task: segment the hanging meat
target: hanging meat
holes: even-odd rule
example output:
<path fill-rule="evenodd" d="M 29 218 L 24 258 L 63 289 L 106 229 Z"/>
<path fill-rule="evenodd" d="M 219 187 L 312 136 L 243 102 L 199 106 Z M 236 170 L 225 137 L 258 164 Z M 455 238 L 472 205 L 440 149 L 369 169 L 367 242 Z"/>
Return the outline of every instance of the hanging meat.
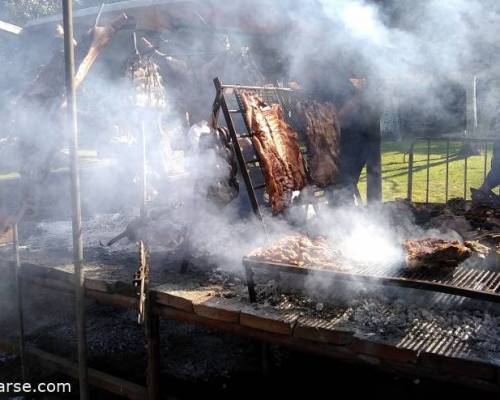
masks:
<path fill-rule="evenodd" d="M 287 207 L 290 203 L 293 191 L 301 190 L 306 185 L 306 180 L 302 155 L 300 149 L 296 132 L 285 122 L 281 106 L 277 104 L 270 105 L 258 96 L 250 92 L 245 91 L 240 93 L 242 103 L 245 110 L 245 120 L 252 134 L 252 141 L 260 159 L 265 178 L 266 189 L 270 199 L 273 214 L 277 214 Z"/>
<path fill-rule="evenodd" d="M 206 192 L 206 196 L 215 203 L 221 206 L 225 206 L 237 197 L 239 190 L 239 184 L 237 178 L 237 167 L 236 160 L 233 148 L 231 144 L 229 133 L 226 128 L 220 127 L 200 136 L 199 147 L 200 154 L 205 151 L 213 150 L 215 153 L 215 164 L 212 166 L 213 170 L 213 174 L 219 178 L 206 187 Z M 205 187 L 205 178 L 203 184 L 198 184 L 197 187 Z"/>
<path fill-rule="evenodd" d="M 321 188 L 335 183 L 339 174 L 340 168 L 340 126 L 335 106 L 331 103 L 326 102 L 322 103 L 312 100 L 298 102 L 296 108 L 298 118 L 302 120 L 301 124 L 304 128 L 308 151 L 308 166 L 310 178 L 313 183 Z"/>
<path fill-rule="evenodd" d="M 472 252 L 467 246 L 456 240 L 445 240 L 437 238 L 428 238 L 419 240 L 406 240 L 403 245 L 407 253 L 406 262 L 406 266 L 408 270 L 424 268 L 439 270 L 448 270 L 456 268 L 459 264 L 471 256 Z"/>
<path fill-rule="evenodd" d="M 128 60 L 126 68 L 126 75 L 131 81 L 134 88 L 132 102 L 134 106 L 156 109 L 162 109 L 166 107 L 166 93 L 162 78 L 159 71 L 159 66 L 148 56 L 144 56 L 138 54 Z"/>

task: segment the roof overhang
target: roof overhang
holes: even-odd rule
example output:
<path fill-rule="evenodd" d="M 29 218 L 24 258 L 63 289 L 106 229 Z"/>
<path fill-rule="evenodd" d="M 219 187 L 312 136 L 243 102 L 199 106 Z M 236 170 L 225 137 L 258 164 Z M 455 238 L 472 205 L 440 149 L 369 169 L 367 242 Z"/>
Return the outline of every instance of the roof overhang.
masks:
<path fill-rule="evenodd" d="M 0 32 L 6 32 L 14 35 L 18 35 L 22 33 L 23 30 L 24 29 L 18 26 L 7 22 L 1 21 L 0 22 Z"/>
<path fill-rule="evenodd" d="M 216 0 L 207 0 L 203 1 L 197 0 L 186 1 L 172 0 L 129 0 L 116 3 L 106 4 L 103 9 L 102 18 L 110 18 L 124 11 L 130 17 L 134 18 L 137 24 L 136 29 L 144 29 L 162 31 L 173 29 L 179 26 L 184 26 L 201 29 L 232 30 L 250 33 L 267 33 L 271 34 L 281 32 L 287 28 L 283 12 L 276 12 L 278 8 L 275 2 L 259 0 L 267 5 L 265 13 L 255 13 L 256 6 L 245 1 L 227 2 Z M 62 16 L 58 14 L 39 18 L 28 22 L 24 27 L 26 31 L 50 29 L 62 22 Z M 74 11 L 73 15 L 76 26 L 81 25 L 92 25 L 99 11 L 99 6 Z"/>

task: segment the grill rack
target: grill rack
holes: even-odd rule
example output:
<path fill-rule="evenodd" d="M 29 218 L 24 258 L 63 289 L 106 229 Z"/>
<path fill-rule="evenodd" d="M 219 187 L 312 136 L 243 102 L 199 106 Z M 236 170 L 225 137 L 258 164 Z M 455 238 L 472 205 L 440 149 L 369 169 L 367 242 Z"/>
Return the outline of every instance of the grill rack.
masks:
<path fill-rule="evenodd" d="M 241 146 L 240 140 L 252 139 L 252 132 L 244 117 L 244 108 L 240 98 L 239 92 L 242 90 L 256 92 L 262 99 L 270 104 L 280 104 L 284 109 L 284 115 L 289 116 L 289 108 L 285 106 L 290 104 L 289 100 L 284 99 L 293 92 L 293 89 L 275 86 L 258 86 L 230 85 L 222 84 L 219 78 L 215 78 L 214 83 L 216 94 L 212 109 L 212 126 L 215 130 L 218 126 L 220 110 L 222 110 L 226 125 L 228 129 L 237 159 L 239 169 L 245 184 L 250 202 L 254 213 L 264 224 L 263 213 L 256 192 L 265 189 L 264 177 L 259 157 L 253 145 L 251 146 L 253 154 L 251 158 L 247 159 Z M 254 181 L 249 170 L 250 166 L 258 166 L 263 181 L 254 185 Z M 238 114 L 241 116 L 246 130 L 245 134 L 238 134 L 233 116 Z M 233 108 L 229 108 L 229 100 L 227 97 L 228 92 L 234 96 Z"/>
<path fill-rule="evenodd" d="M 219 116 L 221 109 L 231 138 L 238 163 L 238 167 L 242 175 L 253 211 L 265 227 L 260 198 L 262 199 L 266 188 L 264 176 L 259 157 L 251 142 L 252 158 L 246 158 L 239 140 L 252 139 L 252 132 L 244 117 L 244 108 L 240 95 L 240 90 L 252 91 L 269 104 L 278 104 L 282 107 L 285 120 L 290 126 L 294 127 L 296 123 L 292 109 L 292 105 L 297 92 L 290 88 L 284 87 L 279 84 L 271 86 L 223 85 L 219 78 L 215 78 L 214 83 L 216 90 L 216 95 L 213 104 L 211 125 L 215 130 L 218 126 Z M 299 133 L 298 138 L 303 156 L 304 166 L 308 183 L 302 191 L 298 204 L 304 199 L 315 207 L 318 201 L 324 197 L 326 188 L 318 188 L 310 183 L 307 161 L 308 155 L 304 137 Z M 235 115 L 240 115 L 245 133 L 239 135 L 233 117 Z M 259 171 L 262 182 L 255 183 L 250 169 Z M 229 104 L 230 98 L 229 93 L 233 101 Z M 284 215 L 286 216 L 286 209 Z"/>
<path fill-rule="evenodd" d="M 261 270 L 278 274 L 283 272 L 301 275 L 315 274 L 329 280 L 339 280 L 398 287 L 404 287 L 431 291 L 500 303 L 500 272 L 489 270 L 461 267 L 457 268 L 452 273 L 440 274 L 423 270 L 411 272 L 399 268 L 388 273 L 386 268 L 377 268 L 373 266 L 366 266 L 362 268 L 356 268 L 349 272 L 342 272 L 318 268 L 302 267 L 294 265 L 260 260 L 244 257 L 243 262 L 246 271 L 249 296 L 251 302 L 256 302 L 256 296 L 254 278 L 254 270 Z M 258 156 L 253 147 L 254 157 L 246 161 L 238 139 L 251 139 L 252 133 L 245 121 L 244 110 L 239 95 L 240 90 L 254 91 L 269 104 L 279 104 L 283 107 L 285 118 L 293 127 L 292 115 L 290 111 L 291 97 L 294 93 L 293 89 L 276 86 L 260 86 L 226 85 L 221 82 L 219 78 L 214 78 L 216 93 L 212 111 L 212 127 L 217 128 L 221 108 L 231 138 L 239 166 L 253 210 L 265 228 L 262 211 L 256 194 L 257 190 L 265 189 L 265 184 L 254 185 L 248 169 L 249 164 L 260 165 Z M 240 114 L 242 118 L 247 132 L 238 136 L 232 115 Z M 235 108 L 229 107 L 225 91 L 231 91 L 235 99 Z"/>
<path fill-rule="evenodd" d="M 308 267 L 276 262 L 259 260 L 254 258 L 244 257 L 243 262 L 246 272 L 250 302 L 256 302 L 256 295 L 254 277 L 254 269 L 273 273 L 277 275 L 282 272 L 300 275 L 312 275 L 332 281 L 337 280 L 362 283 L 373 285 L 379 285 L 410 288 L 461 296 L 474 299 L 500 303 L 500 272 L 489 269 L 481 269 L 469 267 L 458 267 L 451 272 L 439 273 L 423 270 L 407 271 L 402 268 L 395 268 L 389 272 L 384 268 L 373 266 L 354 267 L 352 271 L 346 272 L 335 271 L 322 268 Z"/>

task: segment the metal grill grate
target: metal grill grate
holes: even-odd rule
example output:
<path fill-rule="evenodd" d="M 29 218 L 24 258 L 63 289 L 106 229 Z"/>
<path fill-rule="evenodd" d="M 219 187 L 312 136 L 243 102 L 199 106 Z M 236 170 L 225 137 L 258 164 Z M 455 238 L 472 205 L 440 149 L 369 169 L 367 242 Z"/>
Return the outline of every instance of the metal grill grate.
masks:
<path fill-rule="evenodd" d="M 374 266 L 355 267 L 349 272 L 342 272 L 312 267 L 304 267 L 288 264 L 264 261 L 246 257 L 242 261 L 246 269 L 248 281 L 248 288 L 251 302 L 256 300 L 255 287 L 253 277 L 254 269 L 277 273 L 281 272 L 305 275 L 314 274 L 328 280 L 339 280 L 391 286 L 407 287 L 455 295 L 500 303 L 500 271 L 473 268 L 469 267 L 459 267 L 452 272 L 440 273 L 422 270 L 414 271 L 407 271 L 401 268 L 388 269 Z"/>

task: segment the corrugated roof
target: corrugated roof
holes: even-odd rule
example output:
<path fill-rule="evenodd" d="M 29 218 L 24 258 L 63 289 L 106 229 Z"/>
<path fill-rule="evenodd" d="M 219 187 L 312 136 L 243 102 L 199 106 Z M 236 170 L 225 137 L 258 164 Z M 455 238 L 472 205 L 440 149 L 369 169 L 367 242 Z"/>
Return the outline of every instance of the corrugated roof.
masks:
<path fill-rule="evenodd" d="M 272 12 L 272 8 L 276 12 L 276 2 L 259 0 L 262 5 L 256 6 L 257 2 L 250 2 L 238 0 L 203 0 L 180 1 L 176 0 L 130 0 L 114 3 L 106 4 L 101 15 L 113 16 L 120 12 L 124 12 L 140 21 L 140 27 L 161 30 L 170 29 L 172 21 L 199 28 L 208 26 L 215 29 L 234 29 L 249 32 L 263 32 L 272 33 L 284 29 L 286 24 L 283 17 L 284 13 Z M 27 31 L 41 29 L 62 22 L 61 14 L 38 18 L 28 22 L 24 27 Z M 75 24 L 91 21 L 97 14 L 100 7 L 92 7 L 73 11 Z M 265 8 L 266 13 L 255 13 L 259 9 Z"/>
<path fill-rule="evenodd" d="M 103 14 L 113 13 L 134 10 L 151 7 L 152 6 L 164 5 L 195 4 L 194 2 L 190 1 L 168 0 L 127 0 L 127 1 L 105 4 L 103 11 Z M 37 18 L 28 22 L 25 26 L 27 29 L 38 26 L 62 22 L 62 16 L 59 12 L 58 14 Z M 97 16 L 100 7 L 96 7 L 98 6 L 75 10 L 73 13 L 74 20 L 76 21 L 83 18 Z"/>

